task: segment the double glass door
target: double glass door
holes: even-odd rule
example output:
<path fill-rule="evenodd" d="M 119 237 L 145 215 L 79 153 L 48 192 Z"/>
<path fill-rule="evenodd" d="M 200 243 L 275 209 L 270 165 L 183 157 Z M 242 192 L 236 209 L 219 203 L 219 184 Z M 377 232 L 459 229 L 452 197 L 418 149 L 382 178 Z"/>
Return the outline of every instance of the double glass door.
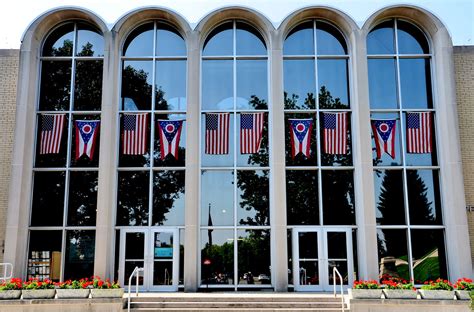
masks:
<path fill-rule="evenodd" d="M 177 229 L 122 229 L 120 232 L 120 253 L 119 274 L 121 284 L 128 288 L 129 278 L 135 267 L 139 267 L 145 270 L 140 273 L 139 282 L 139 286 L 142 291 L 177 291 L 178 287 L 179 262 L 179 241 Z M 132 281 L 132 285 L 136 285 L 135 276 Z"/>
<path fill-rule="evenodd" d="M 353 258 L 351 229 L 342 229 L 336 228 L 326 229 L 304 228 L 294 228 L 292 233 L 293 259 L 293 279 L 295 291 L 331 291 L 333 286 L 333 269 L 335 266 L 342 276 L 343 284 L 345 288 L 353 283 Z M 337 285 L 340 285 L 340 278 L 336 275 Z"/>

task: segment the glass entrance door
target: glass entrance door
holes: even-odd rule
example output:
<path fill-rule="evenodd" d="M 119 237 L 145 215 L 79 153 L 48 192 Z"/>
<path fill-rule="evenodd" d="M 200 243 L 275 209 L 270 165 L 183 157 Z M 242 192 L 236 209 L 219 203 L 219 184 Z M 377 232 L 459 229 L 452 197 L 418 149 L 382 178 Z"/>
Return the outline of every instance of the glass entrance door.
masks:
<path fill-rule="evenodd" d="M 336 228 L 326 229 L 304 228 L 294 228 L 292 233 L 293 259 L 293 274 L 294 286 L 296 291 L 328 291 L 332 290 L 333 280 L 333 269 L 335 266 L 342 276 L 343 280 L 343 284 L 346 288 L 353 283 L 353 267 L 351 229 L 342 229 Z M 340 279 L 336 275 L 336 279 L 338 286 L 340 283 Z"/>
<path fill-rule="evenodd" d="M 128 279 L 136 266 L 144 268 L 144 272 L 140 273 L 139 286 L 142 291 L 177 291 L 178 287 L 179 262 L 179 242 L 177 229 L 121 229 L 120 248 L 120 257 L 119 272 L 121 284 L 128 288 Z M 135 277 L 132 282 L 135 286 Z"/>

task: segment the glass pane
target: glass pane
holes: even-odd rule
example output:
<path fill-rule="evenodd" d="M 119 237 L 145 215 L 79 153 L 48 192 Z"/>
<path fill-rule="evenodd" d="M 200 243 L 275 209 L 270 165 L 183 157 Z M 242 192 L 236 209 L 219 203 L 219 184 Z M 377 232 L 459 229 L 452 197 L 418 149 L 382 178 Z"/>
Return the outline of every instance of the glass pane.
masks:
<path fill-rule="evenodd" d="M 70 163 L 72 167 L 98 167 L 99 163 L 100 149 L 100 134 L 101 130 L 99 116 L 101 115 L 84 115 L 74 115 L 73 118 L 72 139 L 73 145 L 70 156 Z M 88 121 L 99 121 L 98 124 L 89 123 Z M 79 134 L 79 127 L 82 129 L 83 135 Z M 79 126 L 74 122 L 77 121 L 82 122 Z M 83 144 L 80 142 L 79 138 L 82 138 Z"/>
<path fill-rule="evenodd" d="M 233 171 L 227 170 L 229 171 L 202 171 L 201 178 L 201 225 L 208 226 L 233 225 L 233 210 L 234 177 Z M 215 195 L 219 193 L 219 197 Z"/>
<path fill-rule="evenodd" d="M 57 282 L 60 280 L 62 255 L 61 256 L 62 242 L 62 231 L 58 230 L 52 231 L 36 231 L 30 231 L 28 257 L 27 278 L 37 278 L 40 280 L 44 280 L 48 279 Z"/>
<path fill-rule="evenodd" d="M 431 280 L 436 280 L 437 278 L 448 279 L 445 247 L 444 230 L 412 230 L 411 233 L 413 265 L 414 279 L 416 284 L 422 284 L 426 281 Z"/>
<path fill-rule="evenodd" d="M 72 56 L 73 43 L 74 39 L 74 23 L 69 23 L 58 28 L 49 35 L 44 43 L 42 55 L 45 56 Z"/>
<path fill-rule="evenodd" d="M 382 23 L 378 25 L 368 34 L 367 39 L 367 54 L 395 54 L 394 39 L 394 24 L 393 20 Z"/>
<path fill-rule="evenodd" d="M 328 256 L 328 260 L 332 259 L 347 260 L 348 256 L 347 253 L 347 249 L 346 232 L 327 232 Z"/>
<path fill-rule="evenodd" d="M 31 226 L 63 226 L 64 203 L 65 181 L 65 172 L 34 172 L 33 196 L 31 218 Z"/>
<path fill-rule="evenodd" d="M 184 40 L 181 36 L 178 31 L 171 27 L 165 24 L 160 23 L 157 27 L 157 33 L 156 37 L 157 47 L 156 52 L 157 56 L 186 56 L 186 45 Z"/>
<path fill-rule="evenodd" d="M 400 59 L 400 80 L 402 104 L 403 108 L 433 108 L 433 103 L 431 86 L 430 65 L 430 59 Z"/>
<path fill-rule="evenodd" d="M 320 59 L 317 64 L 318 66 L 319 101 L 320 108 L 327 109 L 341 109 L 350 107 L 349 98 L 347 64 L 347 60 L 334 60 Z"/>
<path fill-rule="evenodd" d="M 152 92 L 152 83 L 153 61 L 124 61 L 123 64 L 121 97 L 122 95 L 121 106 L 121 110 L 151 110 Z"/>
<path fill-rule="evenodd" d="M 206 39 L 203 50 L 202 55 L 205 56 L 218 56 L 233 55 L 233 22 L 229 22 L 221 25 L 213 30 Z"/>
<path fill-rule="evenodd" d="M 284 103 L 285 109 L 315 109 L 315 84 L 315 69 L 314 60 L 284 60 Z"/>
<path fill-rule="evenodd" d="M 284 44 L 283 53 L 285 55 L 314 55 L 314 41 L 313 22 L 311 21 L 299 25 L 292 30 L 289 34 L 285 40 Z"/>
<path fill-rule="evenodd" d="M 130 135 L 134 138 L 141 138 L 145 137 L 145 153 L 141 155 L 136 155 L 124 154 L 124 115 L 120 113 L 120 140 L 119 163 L 119 167 L 149 167 L 151 155 L 150 154 L 150 147 L 149 140 L 151 129 L 150 114 L 147 114 L 146 124 L 146 132 L 143 136 L 139 136 L 139 132 L 135 130 L 133 132 L 136 136 Z M 127 120 L 129 121 L 128 125 L 132 125 L 131 128 L 136 129 L 137 122 L 135 123 L 135 127 L 133 127 L 133 118 Z M 132 146 L 137 146 L 135 145 L 129 144 L 130 149 L 133 151 Z M 129 133 L 133 133 L 130 130 Z"/>
<path fill-rule="evenodd" d="M 153 56 L 153 41 L 154 23 L 147 23 L 135 29 L 129 36 L 126 41 L 124 45 L 123 52 L 124 55 L 129 57 L 140 56 Z"/>
<path fill-rule="evenodd" d="M 239 225 L 270 225 L 269 216 L 269 170 L 257 170 L 259 171 L 247 170 L 239 170 L 237 173 L 237 185 L 238 207 L 237 216 Z"/>
<path fill-rule="evenodd" d="M 101 109 L 102 95 L 103 61 L 76 61 L 76 71 L 74 95 L 74 110 L 80 110 L 95 111 Z"/>
<path fill-rule="evenodd" d="M 123 171 L 118 173 L 117 209 L 117 225 L 125 225 L 134 226 L 147 225 L 149 212 L 148 213 L 149 197 L 149 172 L 135 171 Z"/>
<path fill-rule="evenodd" d="M 265 41 L 258 31 L 248 24 L 244 23 L 236 22 L 236 55 L 266 55 L 267 53 L 265 43 Z"/>
<path fill-rule="evenodd" d="M 201 285 L 213 284 L 230 285 L 234 284 L 233 278 L 234 276 L 234 236 L 232 230 L 201 230 Z"/>
<path fill-rule="evenodd" d="M 287 166 L 315 166 L 317 163 L 316 151 L 317 153 L 316 126 L 316 118 L 315 114 L 286 114 L 285 123 L 285 140 L 286 162 Z M 311 129 L 308 129 L 309 133 L 307 138 L 304 136 L 305 128 L 308 124 L 306 121 L 296 122 L 294 128 L 297 128 L 294 135 L 291 131 L 290 119 L 312 119 Z M 305 155 L 307 150 L 307 140 L 310 140 L 309 145 L 309 157 Z M 292 145 L 292 138 L 294 142 Z M 300 128 L 301 130 L 297 132 Z"/>
<path fill-rule="evenodd" d="M 95 231 L 81 231 L 77 230 L 75 231 L 67 231 L 66 244 L 66 252 L 64 272 L 64 280 L 78 280 L 85 277 L 92 276 L 94 272 L 95 238 Z"/>
<path fill-rule="evenodd" d="M 136 267 L 144 268 L 144 261 L 127 261 L 125 262 L 124 275 L 124 280 L 126 280 L 126 278 L 130 276 Z M 144 281 L 144 279 L 143 272 L 141 272 L 139 277 L 138 280 L 139 285 L 143 285 Z M 134 279 L 133 283 L 136 285 L 136 280 Z"/>
<path fill-rule="evenodd" d="M 317 21 L 316 26 L 317 55 L 343 55 L 347 54 L 347 50 L 344 38 L 341 32 L 331 25 L 323 22 Z"/>
<path fill-rule="evenodd" d="M 287 255 L 288 275 L 288 284 L 291 285 L 294 283 L 293 280 L 293 271 L 292 273 L 293 267 L 293 263 L 292 236 L 292 232 L 291 230 L 287 230 Z"/>
<path fill-rule="evenodd" d="M 156 62 L 155 98 L 155 110 L 173 110 L 186 111 L 186 61 L 179 61 L 160 61 Z"/>
<path fill-rule="evenodd" d="M 201 131 L 201 162 L 203 167 L 209 166 L 214 167 L 232 166 L 234 163 L 234 115 L 230 113 L 229 122 L 229 126 L 227 131 L 228 135 L 227 139 L 228 145 L 228 154 L 206 154 L 206 144 L 210 144 L 208 145 L 214 147 L 214 150 L 220 146 L 221 150 L 226 146 L 225 141 L 226 135 L 221 131 L 217 136 L 221 141 L 216 142 L 211 138 L 216 138 L 216 134 L 214 133 L 218 130 L 209 130 L 209 141 L 210 142 L 206 143 L 206 115 L 202 113 L 201 126 L 202 124 Z M 212 136 L 210 132 L 214 132 Z"/>
<path fill-rule="evenodd" d="M 355 225 L 354 188 L 353 171 L 347 170 L 324 170 L 322 173 L 323 221 L 324 225 Z"/>
<path fill-rule="evenodd" d="M 379 127 L 384 135 L 379 141 L 380 143 L 380 158 L 377 158 L 377 152 L 373 122 L 372 123 L 372 140 L 373 162 L 374 166 L 397 166 L 402 164 L 401 155 L 401 143 L 400 132 L 400 121 L 398 113 L 375 113 L 371 114 L 371 121 L 377 120 L 382 121 L 378 123 Z M 385 129 L 390 129 L 386 122 L 382 122 L 385 120 L 390 121 L 395 120 L 395 126 L 392 130 L 391 134 Z M 392 153 L 395 156 L 392 159 Z"/>
<path fill-rule="evenodd" d="M 102 36 L 99 31 L 92 27 L 88 25 L 80 23 L 82 24 L 78 24 L 77 42 L 76 53 L 77 56 L 93 56 L 95 57 L 104 56 L 104 41 Z"/>
<path fill-rule="evenodd" d="M 409 23 L 398 20 L 397 22 L 398 38 L 398 48 L 400 54 L 429 54 L 429 46 L 427 40 L 425 36 L 421 30 L 415 26 Z"/>
<path fill-rule="evenodd" d="M 341 275 L 343 280 L 342 279 L 342 284 L 344 285 L 348 285 L 348 279 L 349 281 L 348 272 L 348 265 L 347 261 L 328 261 L 329 282 L 330 280 L 331 284 L 334 280 L 333 277 L 333 268 L 335 267 Z M 338 275 L 336 274 L 335 279 L 336 277 L 336 284 L 340 286 L 340 279 Z"/>
<path fill-rule="evenodd" d="M 164 286 L 167 285 L 172 285 L 173 283 L 172 277 L 173 269 L 173 261 L 154 261 L 153 266 L 153 285 L 160 285 Z"/>
<path fill-rule="evenodd" d="M 53 151 L 47 147 L 54 148 L 54 140 L 47 140 L 55 132 L 59 136 L 58 131 L 51 130 L 56 124 L 59 128 L 60 120 L 59 116 L 56 119 L 50 115 L 44 115 L 38 114 L 38 129 L 36 135 L 36 152 L 35 167 L 65 167 L 67 154 L 68 126 L 68 116 L 64 115 L 64 121 L 62 125 L 61 139 L 59 143 L 59 153 L 54 153 L 40 154 L 41 150 L 46 151 Z M 44 136 L 41 134 L 44 130 Z"/>
<path fill-rule="evenodd" d="M 318 255 L 318 232 L 298 232 L 298 251 L 300 260 L 309 259 L 315 260 L 319 258 Z"/>
<path fill-rule="evenodd" d="M 70 173 L 69 195 L 68 204 L 68 225 L 73 226 L 96 226 L 97 204 L 98 176 L 98 172 L 94 171 L 90 172 L 72 171 Z"/>
<path fill-rule="evenodd" d="M 320 281 L 319 276 L 319 266 L 318 261 L 300 261 L 299 263 L 300 285 L 319 285 Z"/>
<path fill-rule="evenodd" d="M 145 232 L 130 232 L 125 234 L 125 260 L 140 259 L 144 259 L 145 255 Z"/>
<path fill-rule="evenodd" d="M 400 170 L 375 170 L 374 173 L 375 198 L 376 208 L 376 217 L 378 225 L 406 225 L 405 216 L 404 192 L 403 190 L 403 172 Z"/>
<path fill-rule="evenodd" d="M 184 201 L 185 183 L 185 170 L 181 171 L 164 171 L 154 172 L 153 177 L 153 216 L 152 225 L 168 225 L 173 226 L 184 225 L 184 221 L 185 205 Z"/>
<path fill-rule="evenodd" d="M 435 135 L 434 116 L 431 112 L 431 131 L 427 132 L 431 135 L 431 153 L 408 153 L 407 143 L 406 145 L 408 131 L 407 126 L 407 114 L 403 114 L 403 118 L 405 133 L 405 137 L 403 137 L 403 143 L 406 148 L 405 161 L 408 166 L 435 166 L 438 164 L 436 142 Z M 415 115 L 412 116 L 416 117 L 411 121 L 415 120 L 414 126 L 415 130 L 417 126 L 416 120 L 418 120 Z M 417 130 L 412 131 L 416 134 Z"/>
<path fill-rule="evenodd" d="M 179 251 L 179 280 L 178 284 L 180 285 L 184 285 L 184 264 L 185 244 L 185 229 L 180 229 L 179 232 L 179 238 L 180 242 Z"/>
<path fill-rule="evenodd" d="M 185 167 L 186 140 L 187 124 L 185 114 L 175 114 L 163 115 L 159 115 L 155 115 L 155 135 L 154 150 L 153 154 L 154 158 L 154 166 L 179 167 Z M 160 134 L 159 120 L 164 126 L 163 131 L 170 134 L 169 139 L 164 134 L 164 143 L 168 147 L 163 149 L 163 154 L 168 153 L 162 158 L 162 138 Z M 182 120 L 180 133 L 178 133 L 177 127 L 179 127 L 179 123 L 174 122 Z M 173 121 L 170 126 L 162 122 L 166 120 Z M 175 147 L 175 142 L 179 139 L 179 143 L 177 147 L 177 153 Z M 168 130 L 166 130 L 166 126 L 168 126 Z"/>
<path fill-rule="evenodd" d="M 152 235 L 154 235 L 154 244 L 153 259 L 156 260 L 165 260 L 163 259 L 173 260 L 173 256 L 174 240 L 173 233 L 169 232 L 156 232 Z M 172 274 L 172 271 L 168 273 Z"/>
<path fill-rule="evenodd" d="M 410 223 L 418 225 L 441 225 L 442 223 L 441 202 L 440 197 L 439 176 L 439 172 L 435 170 L 407 170 L 408 203 L 410 212 Z"/>
<path fill-rule="evenodd" d="M 407 247 L 408 245 L 406 233 L 406 230 L 398 229 L 394 230 L 390 229 L 377 229 L 377 234 L 379 270 L 379 277 L 386 275 L 410 280 L 410 276 Z"/>
<path fill-rule="evenodd" d="M 309 170 L 287 170 L 286 174 L 287 212 L 287 221 L 288 225 L 319 225 L 318 185 L 318 172 Z"/>
<path fill-rule="evenodd" d="M 252 109 L 268 109 L 268 91 L 267 87 L 268 83 L 267 74 L 267 60 L 237 60 L 237 67 L 236 104 L 236 109 L 243 109 L 247 110 Z"/>
<path fill-rule="evenodd" d="M 320 114 L 321 152 L 321 164 L 324 166 L 352 166 L 352 147 L 351 116 L 348 112 L 346 115 L 346 123 L 345 127 L 346 131 L 343 131 L 344 127 L 343 117 L 328 113 L 326 114 L 322 113 Z M 342 138 L 341 138 L 343 132 L 346 137 L 346 154 L 342 154 L 342 152 L 342 148 L 336 151 L 332 150 L 339 146 L 343 146 Z M 325 150 L 325 143 L 328 142 L 327 146 L 328 150 Z M 330 154 L 330 152 L 337 152 L 341 154 Z"/>
<path fill-rule="evenodd" d="M 396 68 L 395 59 L 369 59 L 368 62 L 369 88 L 370 108 L 375 109 L 379 108 L 386 109 L 394 109 L 398 107 L 397 102 L 397 97 Z"/>
<path fill-rule="evenodd" d="M 68 110 L 70 103 L 71 72 L 71 61 L 42 61 L 40 94 L 39 105 L 39 111 L 55 111 Z"/>
<path fill-rule="evenodd" d="M 238 248 L 238 270 L 239 284 L 258 285 L 267 284 L 271 284 L 271 279 L 270 242 L 270 230 L 248 230 L 244 231 L 238 231 L 238 238 L 237 242 Z"/>
<path fill-rule="evenodd" d="M 225 60 L 202 60 L 202 109 L 213 110 L 220 110 L 233 109 L 234 105 L 233 86 L 233 61 Z"/>

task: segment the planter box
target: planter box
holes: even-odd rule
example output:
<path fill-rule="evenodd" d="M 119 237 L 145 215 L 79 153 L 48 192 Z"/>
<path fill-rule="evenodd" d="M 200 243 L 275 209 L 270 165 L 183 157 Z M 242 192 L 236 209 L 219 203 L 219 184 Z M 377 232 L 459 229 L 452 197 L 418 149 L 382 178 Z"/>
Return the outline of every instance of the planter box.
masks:
<path fill-rule="evenodd" d="M 385 298 L 390 299 L 417 299 L 417 292 L 413 290 L 407 289 L 384 289 L 383 291 Z"/>
<path fill-rule="evenodd" d="M 470 293 L 470 291 L 464 290 L 456 290 L 455 293 L 458 300 L 471 300 Z"/>
<path fill-rule="evenodd" d="M 124 293 L 124 289 L 123 288 L 120 288 L 116 289 L 91 289 L 91 297 L 94 298 L 122 298 Z"/>
<path fill-rule="evenodd" d="M 90 293 L 90 289 L 56 289 L 57 297 L 59 299 L 65 299 L 84 298 L 88 298 Z"/>
<path fill-rule="evenodd" d="M 39 289 L 25 290 L 26 289 L 22 290 L 23 299 L 47 299 L 54 298 L 56 291 L 55 289 Z"/>
<path fill-rule="evenodd" d="M 382 289 L 350 289 L 352 299 L 381 299 L 382 291 Z"/>
<path fill-rule="evenodd" d="M 454 298 L 454 291 L 442 290 L 428 290 L 420 289 L 419 292 L 420 294 L 423 299 L 440 300 L 453 300 Z"/>
<path fill-rule="evenodd" d="M 18 299 L 20 298 L 22 290 L 6 290 L 4 291 L 0 291 L 0 300 Z"/>

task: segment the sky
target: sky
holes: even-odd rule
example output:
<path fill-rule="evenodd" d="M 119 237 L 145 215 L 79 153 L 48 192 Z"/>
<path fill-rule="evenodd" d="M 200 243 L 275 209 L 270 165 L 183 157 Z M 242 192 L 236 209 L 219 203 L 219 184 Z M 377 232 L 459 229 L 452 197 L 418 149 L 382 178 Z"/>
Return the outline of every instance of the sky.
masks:
<path fill-rule="evenodd" d="M 281 21 L 292 12 L 302 7 L 322 5 L 332 7 L 340 10 L 352 17 L 357 24 L 361 27 L 368 17 L 378 10 L 384 7 L 397 4 L 412 4 L 428 10 L 438 17 L 447 27 L 453 39 L 453 45 L 474 45 L 474 0 L 428 0 L 406 1 L 378 0 L 241 0 L 163 0 L 159 1 L 143 0 L 83 0 L 79 1 L 49 0 L 15 0 L 2 2 L 2 9 L 0 13 L 0 49 L 16 49 L 20 47 L 22 34 L 33 20 L 45 12 L 53 8 L 65 6 L 76 6 L 90 10 L 102 18 L 111 28 L 117 20 L 128 12 L 140 7 L 149 6 L 158 6 L 168 8 L 180 14 L 194 27 L 204 16 L 218 8 L 235 5 L 251 8 L 258 11 L 267 17 L 277 28 Z"/>

